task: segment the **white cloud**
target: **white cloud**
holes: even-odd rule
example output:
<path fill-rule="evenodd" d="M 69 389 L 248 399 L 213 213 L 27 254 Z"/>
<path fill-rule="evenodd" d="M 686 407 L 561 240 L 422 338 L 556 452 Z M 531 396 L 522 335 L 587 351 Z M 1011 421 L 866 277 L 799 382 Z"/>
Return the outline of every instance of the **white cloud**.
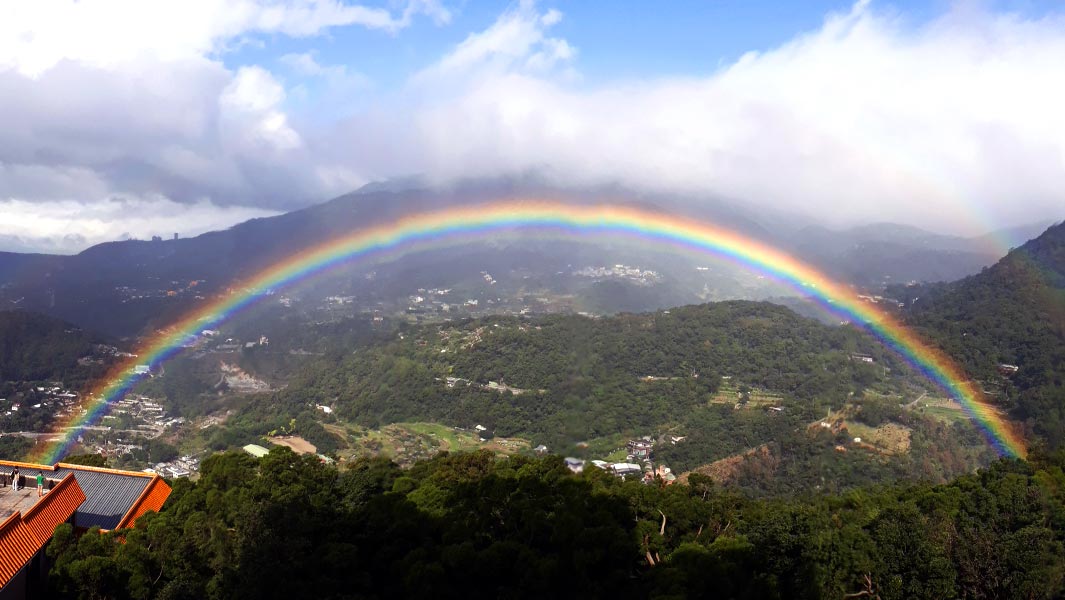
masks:
<path fill-rule="evenodd" d="M 413 77 L 414 82 L 424 84 L 435 84 L 456 76 L 483 75 L 487 73 L 500 73 L 528 67 L 540 70 L 574 57 L 577 51 L 564 40 L 548 36 L 547 30 L 561 21 L 562 13 L 553 9 L 543 13 L 539 12 L 534 1 L 524 0 L 520 4 L 508 10 L 484 31 L 471 34 L 455 48 L 434 64 Z"/>
<path fill-rule="evenodd" d="M 229 143 L 266 144 L 278 151 L 297 149 L 301 144 L 300 136 L 288 124 L 286 115 L 279 109 L 285 98 L 285 91 L 281 84 L 267 71 L 260 66 L 241 67 L 231 82 L 222 92 L 220 99 L 223 127 L 230 125 L 234 128 L 226 132 Z"/>
<path fill-rule="evenodd" d="M 281 103 L 285 96 L 284 88 L 273 77 L 270 73 L 261 67 L 253 66 L 240 68 L 231 82 L 223 91 L 220 101 L 226 106 L 240 111 L 253 113 L 269 111 Z"/>
<path fill-rule="evenodd" d="M 0 165 L 0 200 L 66 199 L 84 201 L 115 195 L 142 196 L 156 194 L 184 202 L 207 198 L 219 204 L 295 205 L 331 193 L 313 175 L 318 162 L 311 157 L 281 106 L 286 94 L 271 73 L 254 66 L 232 73 L 218 63 L 200 59 L 164 65 L 151 61 L 126 65 L 123 70 L 110 70 L 66 62 L 33 79 L 12 72 L 0 73 Z M 74 173 L 92 177 L 95 185 L 79 188 L 62 183 Z M 54 193 L 41 190 L 47 176 L 56 177 Z M 28 173 L 38 173 L 32 186 L 26 178 Z"/>
<path fill-rule="evenodd" d="M 281 56 L 278 61 L 295 74 L 303 77 L 324 79 L 328 87 L 328 92 L 334 95 L 342 93 L 352 93 L 373 87 L 371 80 L 363 74 L 351 70 L 345 65 L 324 65 L 319 63 L 312 53 L 294 53 Z"/>
<path fill-rule="evenodd" d="M 618 182 L 643 190 L 722 195 L 753 204 L 803 210 L 839 224 L 873 220 L 891 220 L 960 231 L 982 218 L 985 226 L 1060 217 L 1065 203 L 1065 76 L 1065 21 L 1059 16 L 1032 19 L 973 11 L 952 13 L 919 28 L 909 27 L 861 2 L 848 13 L 830 16 L 821 28 L 768 51 L 749 54 L 709 76 L 635 80 L 590 87 L 572 85 L 559 71 L 544 73 L 528 68 L 568 60 L 567 42 L 550 38 L 545 30 L 561 18 L 526 4 L 505 14 L 486 31 L 470 36 L 416 81 L 447 93 L 425 94 L 412 107 L 413 117 L 391 119 L 390 139 L 407 140 L 402 160 L 359 155 L 363 172 L 376 177 L 423 171 L 438 181 L 538 170 L 567 185 Z M 355 119 L 339 135 L 374 131 L 365 120 Z"/>
<path fill-rule="evenodd" d="M 280 57 L 279 61 L 297 73 L 306 76 L 319 76 L 326 72 L 327 68 L 319 64 L 312 54 L 308 52 L 302 53 L 294 53 L 286 54 Z"/>
<path fill-rule="evenodd" d="M 550 9 L 541 16 L 540 20 L 543 26 L 550 27 L 560 22 L 561 22 L 563 16 L 561 12 L 556 9 Z"/>
<path fill-rule="evenodd" d="M 178 203 L 160 197 L 150 198 L 112 198 L 92 202 L 62 201 L 30 202 L 15 200 L 0 200 L 0 214 L 4 215 L 6 231 L 0 233 L 0 241 L 7 241 L 6 245 L 24 251 L 41 251 L 55 253 L 75 253 L 92 244 L 117 240 L 130 235 L 139 239 L 150 239 L 154 234 L 168 238 L 174 233 L 187 236 L 225 228 L 248 219 L 269 216 L 277 212 L 252 207 L 240 206 L 219 207 L 207 201 L 191 203 Z"/>
<path fill-rule="evenodd" d="M 370 180 L 421 173 L 436 182 L 537 171 L 563 184 L 619 183 L 643 191 L 724 196 L 754 204 L 809 212 L 838 223 L 889 220 L 964 231 L 964 216 L 984 213 L 1003 224 L 1062 217 L 1065 174 L 1065 22 L 1059 14 L 1038 18 L 960 10 L 915 28 L 865 2 L 778 47 L 751 53 L 709 75 L 584 82 L 576 44 L 558 34 L 564 14 L 525 1 L 505 11 L 489 28 L 471 35 L 391 91 L 378 89 L 351 65 L 322 64 L 313 51 L 272 59 L 271 67 L 251 65 L 231 70 L 217 59 L 228 47 L 277 35 L 310 36 L 347 24 L 396 32 L 420 14 L 444 24 L 451 14 L 435 2 L 414 0 L 390 12 L 327 0 L 188 0 L 180 2 L 43 0 L 0 5 L 0 209 L 0 236 L 16 231 L 6 211 L 40 202 L 42 214 L 66 215 L 74 228 L 80 206 L 91 221 L 124 216 L 93 205 L 112 206 L 110 198 L 166 198 L 138 205 L 147 219 L 158 208 L 164 223 L 169 204 L 194 205 L 205 215 L 249 205 L 279 210 L 325 199 Z M 54 238 L 49 219 L 23 216 L 20 227 Z M 120 225 L 87 240 L 144 228 Z"/>
<path fill-rule="evenodd" d="M 141 60 L 181 61 L 197 58 L 224 50 L 227 45 L 246 36 L 262 34 L 280 34 L 296 37 L 314 36 L 330 28 L 355 25 L 394 32 L 409 26 L 415 15 L 426 14 L 439 23 L 449 22 L 451 13 L 435 0 L 410 0 L 397 18 L 386 9 L 347 4 L 338 0 L 101 0 L 88 2 L 73 0 L 35 0 L 0 4 L 0 70 L 6 67 L 35 78 L 65 59 L 97 67 L 115 68 L 126 62 Z"/>
<path fill-rule="evenodd" d="M 0 247 L 73 249 L 73 244 L 112 239 L 123 231 L 146 231 L 150 220 L 158 217 L 161 229 L 193 233 L 205 229 L 201 224 L 228 225 L 236 219 L 274 212 L 268 208 L 245 208 L 249 203 L 263 207 L 298 206 L 349 190 L 352 182 L 365 182 L 343 165 L 324 163 L 313 156 L 288 113 L 288 94 L 280 80 L 262 66 L 250 65 L 230 71 L 218 58 L 229 49 L 245 43 L 259 43 L 264 35 L 314 36 L 338 26 L 359 26 L 394 32 L 408 26 L 418 14 L 444 24 L 451 14 L 435 0 L 409 0 L 395 12 L 332 0 L 103 0 L 99 1 L 44 0 L 0 5 Z M 334 95 L 365 85 L 365 77 L 342 66 L 324 66 L 311 62 Z M 141 221 L 114 209 L 116 197 L 135 204 Z M 189 206 L 187 227 L 170 214 L 184 204 Z"/>

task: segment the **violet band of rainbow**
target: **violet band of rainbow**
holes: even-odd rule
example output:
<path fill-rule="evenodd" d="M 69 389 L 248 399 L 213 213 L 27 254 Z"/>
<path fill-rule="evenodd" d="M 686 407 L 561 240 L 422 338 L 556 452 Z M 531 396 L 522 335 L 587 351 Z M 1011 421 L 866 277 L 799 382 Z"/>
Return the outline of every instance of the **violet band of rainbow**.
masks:
<path fill-rule="evenodd" d="M 358 230 L 299 252 L 262 270 L 241 283 L 230 286 L 234 291 L 207 302 L 140 346 L 135 358 L 120 362 L 101 383 L 90 390 L 82 406 L 53 429 L 64 434 L 33 455 L 37 460 L 52 464 L 66 454 L 84 428 L 96 422 L 144 376 L 132 373 L 134 364 L 149 364 L 153 369 L 178 352 L 203 329 L 218 326 L 271 291 L 286 288 L 340 264 L 357 259 L 399 253 L 425 246 L 458 245 L 510 230 L 548 232 L 555 236 L 618 235 L 666 247 L 678 247 L 727 259 L 798 290 L 831 311 L 863 327 L 958 402 L 979 427 L 989 443 L 1003 456 L 1023 457 L 1026 452 L 1024 441 L 994 407 L 986 402 L 979 389 L 950 358 L 880 308 L 857 298 L 855 292 L 787 253 L 737 233 L 712 224 L 631 207 L 605 204 L 578 206 L 543 200 L 509 200 L 415 214 L 387 223 Z"/>

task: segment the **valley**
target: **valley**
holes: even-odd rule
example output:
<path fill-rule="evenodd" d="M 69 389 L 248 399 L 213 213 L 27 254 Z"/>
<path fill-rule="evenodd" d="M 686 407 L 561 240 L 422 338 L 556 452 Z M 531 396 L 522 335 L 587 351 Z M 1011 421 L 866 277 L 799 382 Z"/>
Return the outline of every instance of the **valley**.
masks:
<path fill-rule="evenodd" d="M 639 469 L 682 476 L 728 463 L 728 483 L 753 494 L 842 491 L 871 482 L 918 478 L 942 482 L 994 460 L 970 415 L 860 328 L 798 316 L 790 309 L 762 302 L 731 301 L 622 314 L 586 311 L 589 291 L 602 284 L 655 291 L 677 268 L 655 271 L 614 261 L 612 266 L 571 267 L 548 276 L 537 270 L 465 267 L 471 277 L 446 285 L 426 286 L 424 274 L 399 284 L 397 265 L 375 265 L 352 281 L 375 288 L 376 296 L 342 291 L 346 275 L 338 272 L 330 286 L 273 291 L 238 317 L 188 339 L 180 355 L 157 368 L 98 423 L 79 432 L 77 452 L 99 453 L 118 465 L 196 478 L 199 461 L 210 453 L 249 445 L 286 446 L 343 463 L 378 455 L 408 467 L 441 453 L 489 450 L 503 455 L 549 453 L 570 457 L 575 464 L 640 464 Z M 42 442 L 37 435 L 68 417 L 79 395 L 65 380 L 39 381 L 23 376 L 8 382 L 4 445 L 16 454 Z M 892 298 L 934 297 L 936 292 L 913 286 L 884 291 L 855 289 L 856 299 L 907 317 L 910 305 Z M 113 346 L 79 343 L 78 352 L 65 351 L 76 369 L 101 371 L 125 352 Z M 976 367 L 985 390 L 1005 390 L 994 410 L 1005 418 L 1015 405 L 1013 381 L 987 362 Z M 146 295 L 153 298 L 208 300 L 206 279 L 191 279 L 180 289 Z M 640 458 L 622 449 L 643 438 L 655 449 Z M 715 277 L 711 267 L 687 265 L 689 278 Z M 144 300 L 135 293 L 118 304 Z"/>
<path fill-rule="evenodd" d="M 57 528 L 48 549 L 60 558 L 49 581 L 93 593 L 98 586 L 79 575 L 87 565 L 101 565 L 125 579 L 151 562 L 169 590 L 221 560 L 253 570 L 255 550 L 282 557 L 291 549 L 270 540 L 335 546 L 339 557 L 370 547 L 417 557 L 399 596 L 421 585 L 424 564 L 451 573 L 465 565 L 523 552 L 525 564 L 547 565 L 588 537 L 610 536 L 622 561 L 606 560 L 589 580 L 593 595 L 608 588 L 597 578 L 614 566 L 635 596 L 665 588 L 660 573 L 686 578 L 677 590 L 698 591 L 697 578 L 724 564 L 741 576 L 713 575 L 713 582 L 758 596 L 793 584 L 752 582 L 748 574 L 790 572 L 796 582 L 814 581 L 820 590 L 891 589 L 891 598 L 904 598 L 891 574 L 909 559 L 894 556 L 869 568 L 867 554 L 837 548 L 872 548 L 885 555 L 910 541 L 939 554 L 938 571 L 975 590 L 995 586 L 967 569 L 973 560 L 956 537 L 988 544 L 1018 544 L 1031 554 L 1020 567 L 983 556 L 977 561 L 1028 578 L 1034 564 L 1065 564 L 1048 522 L 1060 499 L 1062 328 L 1065 226 L 1057 225 L 978 274 L 956 281 L 815 289 L 807 280 L 783 290 L 760 274 L 647 255 L 637 261 L 617 255 L 530 267 L 479 251 L 346 266 L 309 285 L 214 286 L 202 275 L 162 287 L 118 285 L 122 298 L 101 294 L 75 314 L 112 314 L 107 333 L 27 310 L 1 311 L 0 458 L 31 459 L 61 451 L 58 460 L 164 480 L 175 493 L 133 528 L 93 536 Z M 336 561 L 327 552 L 313 567 L 337 569 L 345 590 L 388 588 L 394 582 Z M 223 531 L 216 544 L 190 543 L 190 521 Z M 282 532 L 260 527 L 268 513 L 302 521 Z M 588 562 L 602 546 L 599 541 L 567 560 Z M 382 564 L 395 571 L 408 559 L 385 556 Z M 551 544 L 576 531 L 585 533 L 560 547 Z M 1037 577 L 1027 589 L 1058 585 Z M 272 570 L 287 572 L 303 554 Z M 915 597 L 939 597 L 939 591 L 918 590 Z M 434 590 L 450 581 L 430 576 Z M 1035 499 L 1018 511 L 1016 498 Z"/>
<path fill-rule="evenodd" d="M 1024 0 L 612 3 L 547 0 L 25 0 L 0 3 L 0 600 L 540 599 L 643 600 L 1065 600 L 1065 111 L 1065 3 Z"/>

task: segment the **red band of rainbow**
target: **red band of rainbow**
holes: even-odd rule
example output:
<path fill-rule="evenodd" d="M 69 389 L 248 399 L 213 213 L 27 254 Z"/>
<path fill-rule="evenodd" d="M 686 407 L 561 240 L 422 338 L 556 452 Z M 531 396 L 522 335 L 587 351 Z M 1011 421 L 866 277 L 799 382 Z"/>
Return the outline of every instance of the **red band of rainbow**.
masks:
<path fill-rule="evenodd" d="M 51 464 L 64 456 L 85 426 L 97 422 L 114 402 L 122 398 L 142 376 L 132 373 L 134 364 L 158 365 L 177 352 L 200 331 L 223 322 L 270 291 L 289 286 L 332 267 L 350 260 L 415 250 L 423 246 L 454 245 L 510 230 L 544 231 L 571 236 L 604 234 L 619 235 L 669 247 L 674 246 L 722 257 L 776 279 L 819 301 L 822 305 L 864 327 L 958 401 L 1001 455 L 1015 457 L 1026 455 L 1025 442 L 983 397 L 980 391 L 947 355 L 930 345 L 888 313 L 857 298 L 853 291 L 786 253 L 732 231 L 714 225 L 635 208 L 612 205 L 577 206 L 544 200 L 509 200 L 417 214 L 348 234 L 308 249 L 264 269 L 238 286 L 238 290 L 206 303 L 142 345 L 136 358 L 119 363 L 101 383 L 90 391 L 80 409 L 55 428 L 64 433 L 59 441 L 51 442 L 37 454 L 37 460 Z"/>

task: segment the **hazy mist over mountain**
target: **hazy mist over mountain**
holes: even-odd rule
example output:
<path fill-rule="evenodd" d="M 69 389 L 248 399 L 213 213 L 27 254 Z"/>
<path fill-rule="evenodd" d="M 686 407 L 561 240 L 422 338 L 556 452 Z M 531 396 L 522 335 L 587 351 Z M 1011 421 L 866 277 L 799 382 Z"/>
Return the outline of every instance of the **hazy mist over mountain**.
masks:
<path fill-rule="evenodd" d="M 672 598 L 1061 599 L 1065 588 L 1065 3 L 1025 0 L 618 0 L 8 0 L 0 9 L 0 598 Z"/>
<path fill-rule="evenodd" d="M 0 250 L 72 253 L 102 241 L 204 233 L 254 218 L 319 203 L 369 184 L 414 175 L 436 188 L 471 179 L 521 176 L 531 172 L 558 189 L 613 186 L 634 194 L 667 194 L 694 205 L 718 197 L 769 215 L 800 215 L 812 224 L 837 229 L 885 221 L 966 237 L 1061 218 L 1065 90 L 1059 73 L 1065 57 L 1063 16 L 1049 7 L 964 3 L 920 8 L 877 2 L 817 2 L 800 10 L 756 3 L 742 9 L 694 4 L 677 9 L 684 19 L 633 6 L 605 16 L 585 7 L 531 1 L 470 5 L 431 0 L 363 7 L 332 0 L 213 3 L 70 3 L 57 0 L 0 12 Z"/>

